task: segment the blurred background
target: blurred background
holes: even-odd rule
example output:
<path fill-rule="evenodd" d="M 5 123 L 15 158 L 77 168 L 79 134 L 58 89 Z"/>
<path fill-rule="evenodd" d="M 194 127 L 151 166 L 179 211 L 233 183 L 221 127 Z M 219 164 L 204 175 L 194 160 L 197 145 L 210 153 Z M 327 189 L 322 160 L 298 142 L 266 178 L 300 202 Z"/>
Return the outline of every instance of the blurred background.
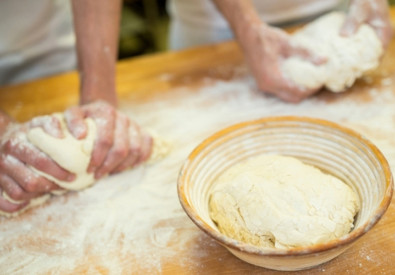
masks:
<path fill-rule="evenodd" d="M 167 50 L 167 39 L 169 22 L 169 18 L 166 9 L 166 0 L 124 0 L 123 3 L 121 25 L 119 49 L 119 59 L 125 58 L 148 53 L 159 52 Z M 390 5 L 395 5 L 395 0 L 389 0 Z M 193 0 L 184 0 L 187 1 L 195 1 Z"/>
<path fill-rule="evenodd" d="M 148 53 L 164 51 L 167 49 L 167 39 L 169 19 L 166 9 L 166 0 L 123 0 L 119 47 L 119 57 L 120 59 Z"/>

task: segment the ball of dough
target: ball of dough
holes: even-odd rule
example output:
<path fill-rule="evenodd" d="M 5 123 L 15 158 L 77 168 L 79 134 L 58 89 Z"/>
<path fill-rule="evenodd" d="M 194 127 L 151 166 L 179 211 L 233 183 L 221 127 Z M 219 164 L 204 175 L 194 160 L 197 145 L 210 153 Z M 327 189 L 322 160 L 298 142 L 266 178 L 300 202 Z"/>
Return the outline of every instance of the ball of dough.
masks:
<path fill-rule="evenodd" d="M 338 34 L 345 19 L 345 14 L 338 12 L 334 12 L 323 16 L 314 21 L 293 35 L 291 39 L 292 43 L 302 46 L 321 56 L 328 57 L 327 62 L 318 66 L 299 57 L 293 56 L 285 60 L 282 65 L 282 69 L 284 76 L 300 86 L 312 89 L 320 88 L 324 86 L 334 92 L 340 92 L 352 86 L 356 79 L 362 76 L 367 72 L 377 68 L 384 50 L 381 42 L 373 29 L 367 24 L 362 25 L 355 34 L 349 37 L 343 37 Z"/>
<path fill-rule="evenodd" d="M 66 170 L 76 175 L 76 179 L 71 182 L 62 181 L 32 167 L 31 167 L 37 174 L 41 175 L 65 189 L 68 190 L 80 190 L 90 186 L 95 182 L 93 173 L 88 173 L 87 169 L 90 162 L 95 140 L 97 136 L 96 125 L 94 121 L 89 118 L 85 119 L 88 129 L 87 136 L 83 139 L 76 139 L 68 130 L 63 114 L 59 113 L 55 113 L 54 116 L 59 120 L 64 136 L 63 138 L 57 138 L 48 134 L 40 127 L 33 128 L 27 133 L 27 137 L 30 142 L 53 159 L 57 164 Z"/>
<path fill-rule="evenodd" d="M 359 209 L 359 201 L 357 196 L 350 187 L 334 176 L 325 174 L 315 167 L 304 164 L 297 158 L 272 155 L 263 155 L 246 160 L 231 167 L 220 176 L 215 183 L 209 202 L 210 216 L 217 225 L 220 231 L 231 238 L 260 247 L 273 248 L 285 248 L 305 246 L 326 242 L 340 237 L 348 233 L 352 229 L 354 217 Z"/>

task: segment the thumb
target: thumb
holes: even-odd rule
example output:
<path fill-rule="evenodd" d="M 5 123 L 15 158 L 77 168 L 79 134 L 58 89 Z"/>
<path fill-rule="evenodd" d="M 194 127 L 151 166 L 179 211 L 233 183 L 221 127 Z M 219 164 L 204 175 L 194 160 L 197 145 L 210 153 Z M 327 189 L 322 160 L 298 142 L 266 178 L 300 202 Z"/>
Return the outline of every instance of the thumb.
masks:
<path fill-rule="evenodd" d="M 68 128 L 71 133 L 75 138 L 80 139 L 85 138 L 88 130 L 84 120 L 84 114 L 80 107 L 74 106 L 65 111 L 64 113 L 64 117 Z"/>

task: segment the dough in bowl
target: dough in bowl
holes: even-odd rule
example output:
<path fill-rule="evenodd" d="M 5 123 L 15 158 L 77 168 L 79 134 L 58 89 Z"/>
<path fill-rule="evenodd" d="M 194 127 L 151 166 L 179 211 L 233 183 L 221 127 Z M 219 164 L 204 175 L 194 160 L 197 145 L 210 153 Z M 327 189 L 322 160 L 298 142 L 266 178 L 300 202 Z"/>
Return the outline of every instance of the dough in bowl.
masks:
<path fill-rule="evenodd" d="M 327 242 L 347 234 L 353 227 L 354 217 L 359 209 L 359 198 L 350 187 L 334 176 L 324 173 L 317 168 L 306 164 L 295 158 L 275 155 L 261 155 L 237 164 L 225 171 L 215 182 L 209 201 L 210 216 L 222 233 L 234 239 L 257 246 L 267 248 L 288 248 L 306 246 Z"/>
<path fill-rule="evenodd" d="M 293 56 L 283 61 L 282 65 L 282 69 L 284 76 L 300 86 L 312 89 L 320 88 L 324 86 L 328 89 L 334 92 L 341 92 L 352 86 L 356 79 L 362 76 L 368 72 L 378 67 L 380 58 L 383 54 L 383 47 L 381 42 L 373 29 L 367 24 L 362 25 L 354 35 L 349 37 L 343 37 L 338 34 L 345 19 L 345 14 L 340 12 L 334 12 L 321 17 L 309 24 L 299 31 L 294 34 L 291 39 L 294 44 L 302 46 L 321 56 L 328 57 L 327 62 L 318 66 L 297 56 Z"/>

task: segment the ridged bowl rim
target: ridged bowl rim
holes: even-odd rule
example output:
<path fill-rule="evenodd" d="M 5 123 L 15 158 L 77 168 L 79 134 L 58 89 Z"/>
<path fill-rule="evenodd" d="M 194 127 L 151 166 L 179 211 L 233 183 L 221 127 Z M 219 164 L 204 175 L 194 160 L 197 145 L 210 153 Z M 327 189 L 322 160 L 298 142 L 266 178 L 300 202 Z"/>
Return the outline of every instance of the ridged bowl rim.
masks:
<path fill-rule="evenodd" d="M 238 123 L 225 128 L 215 133 L 200 143 L 189 155 L 182 166 L 179 173 L 177 183 L 177 189 L 179 200 L 184 210 L 191 220 L 204 232 L 221 244 L 232 249 L 242 252 L 259 256 L 273 256 L 277 257 L 305 255 L 323 252 L 329 250 L 345 246 L 353 242 L 362 236 L 367 232 L 379 221 L 386 211 L 390 204 L 393 192 L 393 179 L 389 164 L 384 156 L 378 148 L 370 141 L 357 132 L 334 122 L 318 118 L 295 116 L 276 116 L 274 117 L 267 117 Z M 357 139 L 368 147 L 378 160 L 384 173 L 386 185 L 384 195 L 378 207 L 374 212 L 371 219 L 341 238 L 325 243 L 308 246 L 304 247 L 292 248 L 285 250 L 267 249 L 261 248 L 238 241 L 224 235 L 212 229 L 196 212 L 193 207 L 189 204 L 185 190 L 186 175 L 189 168 L 189 164 L 208 146 L 225 135 L 236 130 L 253 125 L 257 125 L 276 121 L 280 122 L 305 123 L 315 124 L 321 126 L 337 130 L 342 132 Z"/>

